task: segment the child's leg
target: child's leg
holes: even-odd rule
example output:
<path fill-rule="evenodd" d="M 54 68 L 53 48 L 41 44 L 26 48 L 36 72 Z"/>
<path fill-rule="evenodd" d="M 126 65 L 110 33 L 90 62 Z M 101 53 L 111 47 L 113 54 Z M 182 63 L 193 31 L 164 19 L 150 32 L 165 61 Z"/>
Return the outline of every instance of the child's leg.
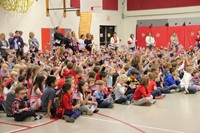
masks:
<path fill-rule="evenodd" d="M 29 117 L 34 116 L 32 117 L 36 117 L 35 111 L 31 110 L 32 111 L 26 111 L 19 114 L 15 116 L 14 115 L 15 121 L 22 121 Z"/>
<path fill-rule="evenodd" d="M 101 102 L 103 103 L 98 104 L 98 108 L 107 108 L 113 103 L 106 101 Z"/>
<path fill-rule="evenodd" d="M 73 111 L 65 111 L 64 115 L 68 116 L 73 119 L 76 119 L 79 115 L 80 117 L 81 112 L 77 110 Z"/>
<path fill-rule="evenodd" d="M 153 97 L 151 96 L 152 97 L 148 97 L 137 100 L 134 100 L 134 104 L 137 105 L 141 105 L 139 106 L 149 103 L 150 106 L 152 103 Z"/>
<path fill-rule="evenodd" d="M 86 105 L 82 105 L 82 107 L 81 105 L 79 109 L 81 112 L 82 113 L 86 112 L 90 110 L 89 108 L 90 107 Z"/>
<path fill-rule="evenodd" d="M 133 95 L 133 93 L 128 95 L 127 96 L 128 101 L 132 101 L 134 93 Z"/>
<path fill-rule="evenodd" d="M 188 88 L 188 92 L 191 94 L 195 94 L 197 90 L 198 89 L 194 86 L 189 86 Z"/>
<path fill-rule="evenodd" d="M 122 103 L 126 103 L 127 99 L 128 100 L 126 96 L 123 96 L 121 97 L 115 101 L 115 103 L 122 104 Z"/>
<path fill-rule="evenodd" d="M 154 99 L 160 96 L 161 96 L 161 91 L 157 89 L 158 90 L 154 90 L 152 93 L 152 95 Z"/>

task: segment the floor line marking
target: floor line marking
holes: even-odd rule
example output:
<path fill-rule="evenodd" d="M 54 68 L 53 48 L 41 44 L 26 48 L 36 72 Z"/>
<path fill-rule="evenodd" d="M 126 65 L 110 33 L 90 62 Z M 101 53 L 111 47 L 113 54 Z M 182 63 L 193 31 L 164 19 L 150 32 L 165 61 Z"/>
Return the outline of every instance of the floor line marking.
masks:
<path fill-rule="evenodd" d="M 1 124 L 13 126 L 24 127 L 26 128 L 31 126 L 26 126 L 18 124 L 13 123 L 1 122 L 0 123 Z"/>
<path fill-rule="evenodd" d="M 151 129 L 164 131 L 168 132 L 177 133 L 184 133 L 186 132 L 172 130 L 168 129 L 161 128 L 148 126 L 143 125 L 131 124 L 132 125 L 138 127 L 148 128 Z M 121 124 L 121 122 L 115 121 L 107 120 L 96 118 L 82 117 L 83 118 L 95 120 L 107 122 Z"/>
<path fill-rule="evenodd" d="M 46 122 L 35 125 L 29 127 L 23 128 L 17 130 L 9 131 L 9 133 L 16 133 L 28 130 L 33 129 L 35 128 L 44 126 L 52 123 L 60 119 L 56 119 L 54 120 L 53 120 Z"/>
<path fill-rule="evenodd" d="M 121 123 L 128 126 L 133 128 L 138 131 L 142 133 L 146 133 L 146 132 L 139 128 L 128 123 L 115 118 L 104 114 L 99 113 L 95 113 L 101 116 L 103 116 L 113 120 Z"/>
<path fill-rule="evenodd" d="M 140 127 L 152 129 L 165 131 L 169 132 L 178 133 L 184 133 L 186 132 L 172 130 L 168 129 L 160 128 L 148 126 L 141 125 L 131 124 L 138 127 Z"/>

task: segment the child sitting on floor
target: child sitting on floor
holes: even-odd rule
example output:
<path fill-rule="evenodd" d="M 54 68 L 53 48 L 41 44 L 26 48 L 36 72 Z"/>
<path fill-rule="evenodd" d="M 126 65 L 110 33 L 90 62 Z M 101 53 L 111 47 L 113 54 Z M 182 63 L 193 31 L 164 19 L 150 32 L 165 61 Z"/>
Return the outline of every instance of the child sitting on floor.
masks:
<path fill-rule="evenodd" d="M 191 82 L 192 85 L 198 87 L 196 88 L 200 89 L 200 70 L 198 71 L 199 70 L 194 70 L 193 74 L 192 83 Z"/>
<path fill-rule="evenodd" d="M 72 95 L 74 88 L 74 87 L 71 82 L 65 82 L 63 86 L 60 95 L 59 93 L 58 103 L 57 107 L 62 109 L 63 115 L 64 115 L 63 117 L 66 122 L 74 123 L 76 118 L 80 116 L 81 114 L 81 113 L 78 109 L 80 108 L 80 104 L 78 104 L 74 106 L 72 106 Z"/>
<path fill-rule="evenodd" d="M 148 89 L 149 85 L 149 82 L 150 80 L 148 76 L 144 76 L 141 78 L 140 85 L 136 88 L 133 98 L 133 104 L 136 105 L 144 105 L 149 106 L 155 103 L 157 101 L 153 100 L 153 96 L 149 93 Z"/>
<path fill-rule="evenodd" d="M 127 83 L 128 77 L 124 74 L 120 75 L 117 79 L 117 85 L 114 92 L 115 96 L 115 103 L 123 104 L 127 104 L 127 105 L 131 103 L 133 97 L 133 93 L 131 93 L 127 95 L 125 95 L 125 94 L 127 90 L 127 86 L 126 81 Z"/>
<path fill-rule="evenodd" d="M 152 95 L 154 99 L 162 99 L 166 96 L 163 94 L 161 94 L 161 90 L 157 88 L 155 80 L 156 78 L 156 74 L 154 73 L 150 73 L 149 75 L 150 79 L 150 83 L 148 89 L 149 93 L 151 93 L 151 95 Z"/>
<path fill-rule="evenodd" d="M 22 121 L 29 117 L 35 117 L 35 120 L 42 119 L 43 116 L 41 115 L 36 115 L 35 111 L 31 110 L 28 106 L 26 102 L 25 103 L 24 98 L 26 94 L 26 90 L 21 87 L 17 87 L 15 90 L 15 94 L 16 96 L 15 100 L 12 105 L 12 110 L 15 121 Z"/>
<path fill-rule="evenodd" d="M 105 100 L 104 98 L 105 94 L 103 93 L 106 88 L 105 89 L 105 84 L 102 80 L 98 80 L 96 83 L 97 86 L 98 84 L 99 88 L 99 89 L 95 91 L 93 95 L 96 99 L 98 103 L 98 106 L 96 107 L 101 108 L 113 108 L 114 107 L 112 98 L 110 97 L 112 96 L 108 96 Z"/>
<path fill-rule="evenodd" d="M 95 99 L 93 98 L 92 97 L 92 91 L 89 91 L 88 88 L 88 83 L 84 81 L 80 81 L 78 87 L 78 94 L 80 98 L 80 103 L 81 105 L 79 109 L 83 114 L 92 115 L 94 111 L 95 112 L 98 112 L 97 108 L 96 110 L 97 106 L 97 102 L 94 100 L 91 101 L 90 99 Z"/>
<path fill-rule="evenodd" d="M 182 80 L 181 78 L 181 84 L 180 82 L 181 88 L 183 91 L 184 89 L 184 93 L 188 94 L 192 94 L 196 93 L 197 90 L 199 90 L 197 86 L 192 85 L 191 83 L 193 76 L 192 78 L 193 68 L 192 66 L 187 66 L 186 68 L 186 72 L 185 70 Z"/>

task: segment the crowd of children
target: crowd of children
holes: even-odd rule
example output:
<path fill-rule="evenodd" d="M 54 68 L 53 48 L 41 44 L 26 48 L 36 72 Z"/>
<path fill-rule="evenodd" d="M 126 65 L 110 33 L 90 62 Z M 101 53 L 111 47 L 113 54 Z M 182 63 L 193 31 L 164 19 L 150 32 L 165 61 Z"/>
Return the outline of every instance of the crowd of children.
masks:
<path fill-rule="evenodd" d="M 129 50 L 125 48 L 120 50 L 112 50 L 104 46 L 97 50 L 96 49 L 92 50 L 92 43 L 85 46 L 90 47 L 88 52 L 83 46 L 81 50 L 75 50 L 71 47 L 59 46 L 52 52 L 48 51 L 30 51 L 22 55 L 18 54 L 17 55 L 15 50 L 7 50 L 7 56 L 0 59 L 1 63 L 0 76 L 0 108 L 6 112 L 7 117 L 13 117 L 17 121 L 22 121 L 26 118 L 32 116 L 36 119 L 41 119 L 43 115 L 36 115 L 35 111 L 46 112 L 46 117 L 53 118 L 57 117 L 62 118 L 67 122 L 73 123 L 78 116 L 82 115 L 91 115 L 98 112 L 100 108 L 113 108 L 115 104 L 123 104 L 128 105 L 130 104 L 144 106 L 149 106 L 155 103 L 159 99 L 164 99 L 167 93 L 183 92 L 186 94 L 193 94 L 200 90 L 200 50 L 197 48 L 190 49 L 186 51 L 180 46 L 179 50 L 174 49 L 162 48 L 161 49 L 155 48 L 150 51 L 143 48 L 138 48 L 134 50 Z"/>

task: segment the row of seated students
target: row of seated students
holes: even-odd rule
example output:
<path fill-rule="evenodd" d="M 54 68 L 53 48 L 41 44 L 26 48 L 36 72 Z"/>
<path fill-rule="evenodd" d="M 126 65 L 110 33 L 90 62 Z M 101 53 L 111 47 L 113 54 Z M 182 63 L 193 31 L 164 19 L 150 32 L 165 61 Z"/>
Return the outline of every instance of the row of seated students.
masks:
<path fill-rule="evenodd" d="M 186 65 L 182 62 L 184 65 L 181 70 L 177 65 L 179 58 L 171 62 L 165 62 L 162 69 L 155 65 L 159 60 L 150 66 L 143 73 L 137 66 L 131 65 L 124 60 L 121 66 L 116 70 L 113 66 L 106 65 L 106 61 L 101 65 L 93 63 L 89 61 L 87 62 L 87 66 L 82 64 L 77 65 L 74 61 L 65 60 L 59 64 L 59 67 L 54 67 L 51 69 L 41 67 L 43 66 L 34 65 L 32 67 L 23 63 L 15 64 L 12 70 L 10 67 L 11 63 L 4 62 L 1 66 L 1 71 L 0 84 L 2 85 L 0 89 L 0 103 L 5 112 L 8 117 L 14 117 L 15 121 L 22 121 L 29 117 L 33 116 L 35 120 L 43 118 L 42 114 L 36 115 L 35 111 L 46 112 L 45 117 L 54 118 L 64 118 L 65 121 L 73 123 L 80 115 L 92 115 L 95 113 L 99 112 L 99 108 L 114 108 L 114 103 L 119 104 L 124 104 L 128 105 L 131 104 L 141 106 L 149 106 L 157 102 L 157 100 L 165 98 L 166 94 L 177 92 L 183 92 L 186 94 L 193 94 L 200 90 L 200 69 L 190 65 Z M 137 62 L 134 58 L 133 63 Z"/>

